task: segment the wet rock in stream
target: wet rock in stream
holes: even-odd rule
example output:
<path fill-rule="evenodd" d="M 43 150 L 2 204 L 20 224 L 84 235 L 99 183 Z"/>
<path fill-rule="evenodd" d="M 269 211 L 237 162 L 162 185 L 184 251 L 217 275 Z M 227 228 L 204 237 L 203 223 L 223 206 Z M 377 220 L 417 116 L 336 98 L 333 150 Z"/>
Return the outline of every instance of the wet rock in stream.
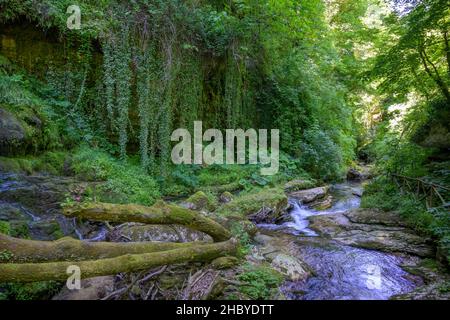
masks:
<path fill-rule="evenodd" d="M 397 252 L 406 253 L 423 257 L 435 257 L 435 251 L 431 239 L 418 235 L 406 226 L 396 213 L 386 213 L 376 210 L 358 209 L 344 213 L 316 216 L 310 217 L 310 228 L 317 232 L 322 236 L 328 237 L 347 245 L 364 248 L 389 252 Z"/>
<path fill-rule="evenodd" d="M 296 199 L 305 204 L 310 203 L 323 198 L 328 194 L 329 188 L 328 186 L 324 186 L 326 187 L 321 187 L 310 189 L 293 192 L 289 193 L 289 197 Z"/>

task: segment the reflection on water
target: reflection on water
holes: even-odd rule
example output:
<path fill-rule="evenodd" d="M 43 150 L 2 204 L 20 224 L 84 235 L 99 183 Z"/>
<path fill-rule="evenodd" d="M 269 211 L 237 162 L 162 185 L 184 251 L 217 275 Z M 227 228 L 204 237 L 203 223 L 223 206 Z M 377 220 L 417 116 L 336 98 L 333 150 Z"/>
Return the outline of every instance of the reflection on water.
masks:
<path fill-rule="evenodd" d="M 296 254 L 314 270 L 315 275 L 304 282 L 289 282 L 284 285 L 283 290 L 286 297 L 290 299 L 313 300 L 346 300 L 350 299 L 359 300 L 384 300 L 396 294 L 405 293 L 414 289 L 421 281 L 418 277 L 414 277 L 403 270 L 400 266 L 407 258 L 370 250 L 360 249 L 326 241 L 319 241 L 311 242 L 312 239 L 303 238 L 298 241 Z"/>

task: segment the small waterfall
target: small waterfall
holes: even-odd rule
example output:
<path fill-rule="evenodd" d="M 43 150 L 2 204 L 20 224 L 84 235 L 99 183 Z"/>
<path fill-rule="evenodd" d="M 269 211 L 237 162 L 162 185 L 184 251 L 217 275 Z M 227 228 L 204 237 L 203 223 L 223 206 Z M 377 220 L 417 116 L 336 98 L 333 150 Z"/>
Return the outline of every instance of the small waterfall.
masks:
<path fill-rule="evenodd" d="M 88 241 L 93 242 L 104 241 L 106 238 L 108 231 L 109 230 L 105 227 L 102 227 L 96 236 L 95 236 L 91 238 L 87 239 Z"/>
<path fill-rule="evenodd" d="M 73 225 L 73 227 L 76 234 L 79 239 L 80 240 L 84 240 L 83 234 L 80 232 L 77 226 L 77 223 L 76 218 L 74 218 L 72 219 Z"/>
<path fill-rule="evenodd" d="M 314 211 L 309 209 L 306 205 L 301 205 L 296 201 L 292 201 L 293 208 L 290 213 L 292 218 L 293 218 L 293 222 L 289 222 L 285 223 L 285 227 L 291 228 L 295 230 L 300 234 L 307 236 L 319 236 L 314 231 L 308 228 L 309 224 L 308 217 L 314 215 Z"/>

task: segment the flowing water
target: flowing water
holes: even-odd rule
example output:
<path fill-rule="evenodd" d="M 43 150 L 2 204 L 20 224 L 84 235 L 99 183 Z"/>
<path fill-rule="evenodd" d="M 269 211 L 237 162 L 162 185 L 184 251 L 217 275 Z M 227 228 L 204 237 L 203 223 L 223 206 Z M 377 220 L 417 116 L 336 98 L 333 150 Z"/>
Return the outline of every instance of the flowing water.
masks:
<path fill-rule="evenodd" d="M 282 290 L 286 297 L 290 299 L 313 300 L 323 300 L 336 299 L 340 300 L 353 299 L 369 300 L 374 299 L 380 300 L 387 299 L 394 295 L 409 292 L 421 283 L 421 279 L 406 272 L 401 268 L 402 264 L 410 263 L 416 259 L 405 255 L 397 255 L 347 246 L 331 239 L 321 237 L 314 231 L 309 228 L 308 216 L 341 213 L 359 207 L 362 190 L 361 183 L 344 183 L 335 185 L 330 190 L 334 200 L 331 208 L 324 211 L 317 211 L 299 203 L 293 199 L 289 199 L 292 208 L 290 213 L 292 221 L 277 225 L 259 225 L 261 233 L 277 238 L 276 244 L 289 252 L 289 254 L 302 260 L 312 269 L 314 274 L 305 281 L 287 282 L 283 285 Z"/>
<path fill-rule="evenodd" d="M 67 218 L 62 215 L 60 204 L 64 199 L 74 181 L 70 178 L 58 177 L 47 175 L 28 176 L 28 175 L 0 172 L 0 220 L 10 221 L 14 225 L 22 226 L 21 229 L 25 233 L 21 236 L 29 236 L 34 239 L 41 240 L 52 240 L 56 237 L 60 237 L 61 233 L 67 236 L 71 236 L 81 240 L 94 241 L 101 241 L 106 239 L 107 230 L 102 223 L 81 222 L 71 218 Z"/>
<path fill-rule="evenodd" d="M 309 228 L 308 218 L 315 215 L 334 214 L 356 208 L 360 205 L 361 184 L 356 183 L 335 184 L 330 190 L 334 200 L 331 209 L 323 211 L 317 211 L 290 199 L 292 209 L 290 213 L 293 220 L 279 225 L 259 225 L 261 233 L 273 236 L 279 248 L 289 251 L 289 254 L 302 260 L 312 268 L 315 274 L 305 281 L 289 282 L 284 283 L 282 290 L 287 298 L 292 299 L 387 299 L 393 295 L 410 291 L 420 283 L 420 279 L 405 272 L 399 265 L 409 261 L 412 257 L 389 254 L 342 245 L 332 239 L 323 238 Z M 104 224 L 79 221 L 62 216 L 59 206 L 72 181 L 64 178 L 47 176 L 26 176 L 0 173 L 0 219 L 13 220 L 28 224 L 32 239 L 53 240 L 48 231 L 56 223 L 64 234 L 89 241 L 103 241 L 108 232 Z"/>

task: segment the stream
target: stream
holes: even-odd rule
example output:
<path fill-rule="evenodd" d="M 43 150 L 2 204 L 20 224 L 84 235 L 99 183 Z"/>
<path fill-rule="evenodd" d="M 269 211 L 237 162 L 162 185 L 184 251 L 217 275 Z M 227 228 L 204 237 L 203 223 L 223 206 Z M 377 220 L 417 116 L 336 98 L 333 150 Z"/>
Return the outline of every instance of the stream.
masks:
<path fill-rule="evenodd" d="M 360 198 L 362 191 L 361 183 L 346 182 L 332 186 L 330 190 L 333 200 L 331 208 L 323 211 L 314 210 L 293 199 L 289 199 L 292 208 L 290 212 L 291 220 L 278 225 L 258 225 L 260 233 L 270 239 L 269 246 L 275 248 L 301 260 L 312 269 L 312 276 L 300 281 L 286 281 L 281 288 L 285 298 L 299 300 L 350 299 L 389 299 L 391 296 L 409 292 L 423 283 L 421 278 L 410 274 L 402 269 L 400 265 L 417 262 L 418 258 L 404 254 L 392 254 L 345 245 L 331 238 L 323 237 L 310 228 L 309 217 L 342 213 L 360 206 Z M 58 207 L 73 184 L 73 180 L 69 178 L 46 176 L 30 176 L 2 173 L 0 177 L 0 220 L 10 221 L 14 225 L 27 225 L 30 239 L 53 240 L 60 237 L 60 233 L 88 241 L 103 241 L 108 232 L 104 224 L 79 221 L 63 217 Z"/>
<path fill-rule="evenodd" d="M 259 225 L 260 232 L 275 239 L 270 245 L 274 247 L 283 248 L 291 255 L 298 258 L 307 264 L 313 270 L 313 275 L 306 280 L 298 281 L 287 281 L 282 287 L 282 291 L 287 299 L 304 300 L 385 300 L 394 295 L 410 292 L 422 282 L 420 278 L 412 275 L 403 270 L 400 265 L 410 262 L 416 258 L 405 255 L 398 255 L 348 246 L 332 239 L 319 236 L 315 231 L 309 228 L 309 216 L 342 213 L 360 206 L 360 197 L 362 189 L 361 183 L 348 182 L 332 186 L 330 192 L 334 200 L 331 208 L 323 211 L 317 211 L 299 203 L 294 199 L 289 199 L 292 208 L 290 212 L 293 221 L 277 225 Z"/>

